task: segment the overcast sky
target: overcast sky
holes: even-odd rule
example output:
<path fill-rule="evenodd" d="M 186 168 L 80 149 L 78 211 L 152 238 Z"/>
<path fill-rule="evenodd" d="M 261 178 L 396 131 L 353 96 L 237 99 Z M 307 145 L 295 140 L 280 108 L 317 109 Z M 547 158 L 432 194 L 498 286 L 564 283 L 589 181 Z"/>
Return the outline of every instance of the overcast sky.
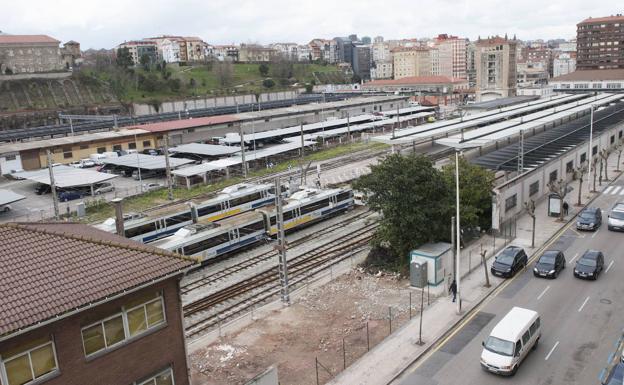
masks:
<path fill-rule="evenodd" d="M 13 34 L 47 34 L 62 41 L 75 40 L 80 42 L 83 48 L 111 48 L 123 41 L 162 34 L 197 36 L 212 44 L 256 42 L 263 44 L 274 42 L 289 42 L 306 43 L 316 37 L 329 38 L 357 33 L 359 37 L 383 35 L 386 39 L 435 36 L 441 32 L 475 39 L 479 36 L 513 34 L 522 40 L 576 37 L 576 24 L 588 16 L 596 17 L 624 13 L 624 3 L 613 0 L 500 0 L 313 0 L 122 0 L 28 0 L 12 2 L 0 12 L 0 31 Z"/>

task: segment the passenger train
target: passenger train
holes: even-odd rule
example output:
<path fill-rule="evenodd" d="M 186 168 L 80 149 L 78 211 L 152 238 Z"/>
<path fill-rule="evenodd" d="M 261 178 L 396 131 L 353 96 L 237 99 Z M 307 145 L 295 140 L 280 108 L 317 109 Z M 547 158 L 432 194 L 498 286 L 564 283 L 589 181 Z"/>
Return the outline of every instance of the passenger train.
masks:
<path fill-rule="evenodd" d="M 271 184 L 238 184 L 224 189 L 219 195 L 214 198 L 195 204 L 198 218 L 207 221 L 217 221 L 241 213 L 259 208 L 274 203 L 275 197 L 275 187 Z M 130 214 L 124 220 L 124 233 L 126 237 L 145 243 L 151 242 L 174 233 L 185 226 L 193 224 L 191 207 L 183 211 L 179 206 L 152 211 L 145 215 Z M 116 232 L 115 218 L 109 218 L 101 224 L 94 226 L 104 231 Z"/>
<path fill-rule="evenodd" d="M 250 245 L 277 234 L 277 223 L 276 210 L 274 206 L 269 206 L 255 211 L 246 213 L 214 223 L 207 223 L 201 220 L 196 224 L 185 226 L 174 234 L 152 243 L 153 246 L 184 255 L 198 257 L 203 261 L 219 256 Z M 352 208 L 354 203 L 352 190 L 347 188 L 341 188 L 326 190 L 305 188 L 292 194 L 285 202 L 283 207 L 284 229 L 287 231 L 302 227 Z"/>

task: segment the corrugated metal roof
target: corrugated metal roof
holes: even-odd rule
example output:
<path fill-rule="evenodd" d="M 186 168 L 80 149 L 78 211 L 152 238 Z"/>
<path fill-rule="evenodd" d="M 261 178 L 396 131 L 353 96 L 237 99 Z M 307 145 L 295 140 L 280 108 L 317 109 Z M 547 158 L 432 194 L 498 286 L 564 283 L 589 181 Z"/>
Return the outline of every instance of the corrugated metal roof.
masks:
<path fill-rule="evenodd" d="M 86 186 L 112 179 L 118 176 L 118 175 L 103 173 L 92 170 L 78 168 L 62 165 L 57 165 L 53 167 L 53 170 L 56 188 L 64 188 L 80 186 Z M 25 171 L 12 174 L 18 177 L 49 185 L 50 183 L 49 171 L 47 168 L 34 171 Z"/>
<path fill-rule="evenodd" d="M 0 206 L 9 204 L 26 198 L 25 196 L 18 194 L 10 190 L 0 189 Z"/>
<path fill-rule="evenodd" d="M 166 160 L 164 155 L 156 156 L 142 154 L 136 153 L 138 154 L 130 154 L 119 157 L 101 159 L 100 161 L 104 164 L 109 164 L 134 168 L 139 168 L 149 170 L 166 169 Z M 174 168 L 194 162 L 193 160 L 169 157 L 170 168 Z"/>
<path fill-rule="evenodd" d="M 203 155 L 208 156 L 217 156 L 228 155 L 240 152 L 240 147 L 236 146 L 231 146 L 215 145 L 199 143 L 191 143 L 187 144 L 184 144 L 170 149 L 169 151 L 173 153 L 186 153 Z"/>

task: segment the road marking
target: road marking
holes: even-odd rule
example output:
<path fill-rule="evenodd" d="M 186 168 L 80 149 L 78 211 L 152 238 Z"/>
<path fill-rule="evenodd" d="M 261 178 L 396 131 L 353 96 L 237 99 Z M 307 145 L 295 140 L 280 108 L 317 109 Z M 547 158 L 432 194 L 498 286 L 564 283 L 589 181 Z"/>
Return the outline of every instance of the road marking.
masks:
<path fill-rule="evenodd" d="M 612 260 L 605 271 L 605 273 L 609 273 L 608 272 L 614 263 L 614 260 Z"/>
<path fill-rule="evenodd" d="M 590 297 L 588 296 L 580 307 L 579 306 L 578 312 L 581 312 L 588 301 Z"/>
<path fill-rule="evenodd" d="M 558 345 L 559 343 L 559 341 L 557 341 L 553 347 L 546 356 L 545 359 L 546 360 L 548 360 Z"/>
<path fill-rule="evenodd" d="M 619 195 L 624 195 L 624 188 L 620 191 Z"/>
<path fill-rule="evenodd" d="M 572 259 L 569 261 L 572 262 L 579 256 L 579 253 L 576 253 Z"/>
<path fill-rule="evenodd" d="M 548 285 L 541 293 L 537 298 L 537 300 L 540 300 L 545 293 L 550 289 L 550 285 Z"/>
<path fill-rule="evenodd" d="M 609 186 L 604 190 L 604 194 L 608 194 L 613 188 L 615 186 Z"/>
<path fill-rule="evenodd" d="M 611 195 L 616 195 L 621 188 L 621 186 L 611 186 L 609 187 L 614 187 L 614 188 L 611 193 Z"/>
<path fill-rule="evenodd" d="M 600 231 L 600 229 L 596 230 L 592 236 L 592 238 L 596 238 L 595 237 Z"/>
<path fill-rule="evenodd" d="M 586 235 L 581 233 L 576 230 L 572 228 L 569 229 L 576 234 L 580 238 L 585 238 Z"/>

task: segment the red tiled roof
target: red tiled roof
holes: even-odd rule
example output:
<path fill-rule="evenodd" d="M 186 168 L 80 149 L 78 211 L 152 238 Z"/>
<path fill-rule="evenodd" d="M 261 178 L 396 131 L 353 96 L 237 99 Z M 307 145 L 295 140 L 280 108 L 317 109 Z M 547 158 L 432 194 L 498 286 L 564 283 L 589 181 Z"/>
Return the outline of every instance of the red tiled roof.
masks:
<path fill-rule="evenodd" d="M 0 336 L 6 336 L 33 325 L 61 317 L 68 313 L 156 280 L 177 275 L 195 264 L 194 260 L 155 249 L 82 224 L 0 224 L 0 297 Z"/>
<path fill-rule="evenodd" d="M 611 15 L 613 16 L 594 18 L 588 18 L 582 21 L 578 24 L 576 25 L 583 24 L 594 23 L 605 22 L 609 22 L 624 21 L 624 15 L 614 15 L 616 16 Z"/>
<path fill-rule="evenodd" d="M 451 78 L 446 76 L 418 76 L 414 77 L 407 77 L 399 79 L 381 80 L 377 80 L 366 83 L 364 83 L 364 87 L 369 87 L 391 85 L 399 85 L 422 84 L 436 84 L 459 83 L 463 83 L 467 82 L 467 80 L 455 78 Z"/>
<path fill-rule="evenodd" d="M 152 132 L 172 131 L 196 127 L 207 126 L 238 121 L 239 119 L 231 115 L 220 115 L 216 116 L 204 117 L 190 119 L 186 119 L 171 121 L 154 123 L 125 127 L 128 129 L 138 128 Z"/>
<path fill-rule="evenodd" d="M 55 43 L 59 45 L 60 41 L 46 35 L 0 35 L 0 44 L 23 44 L 46 43 Z"/>
<path fill-rule="evenodd" d="M 551 79 L 551 81 L 604 81 L 617 80 L 621 81 L 624 80 L 624 69 L 603 69 L 601 70 L 579 70 Z"/>

